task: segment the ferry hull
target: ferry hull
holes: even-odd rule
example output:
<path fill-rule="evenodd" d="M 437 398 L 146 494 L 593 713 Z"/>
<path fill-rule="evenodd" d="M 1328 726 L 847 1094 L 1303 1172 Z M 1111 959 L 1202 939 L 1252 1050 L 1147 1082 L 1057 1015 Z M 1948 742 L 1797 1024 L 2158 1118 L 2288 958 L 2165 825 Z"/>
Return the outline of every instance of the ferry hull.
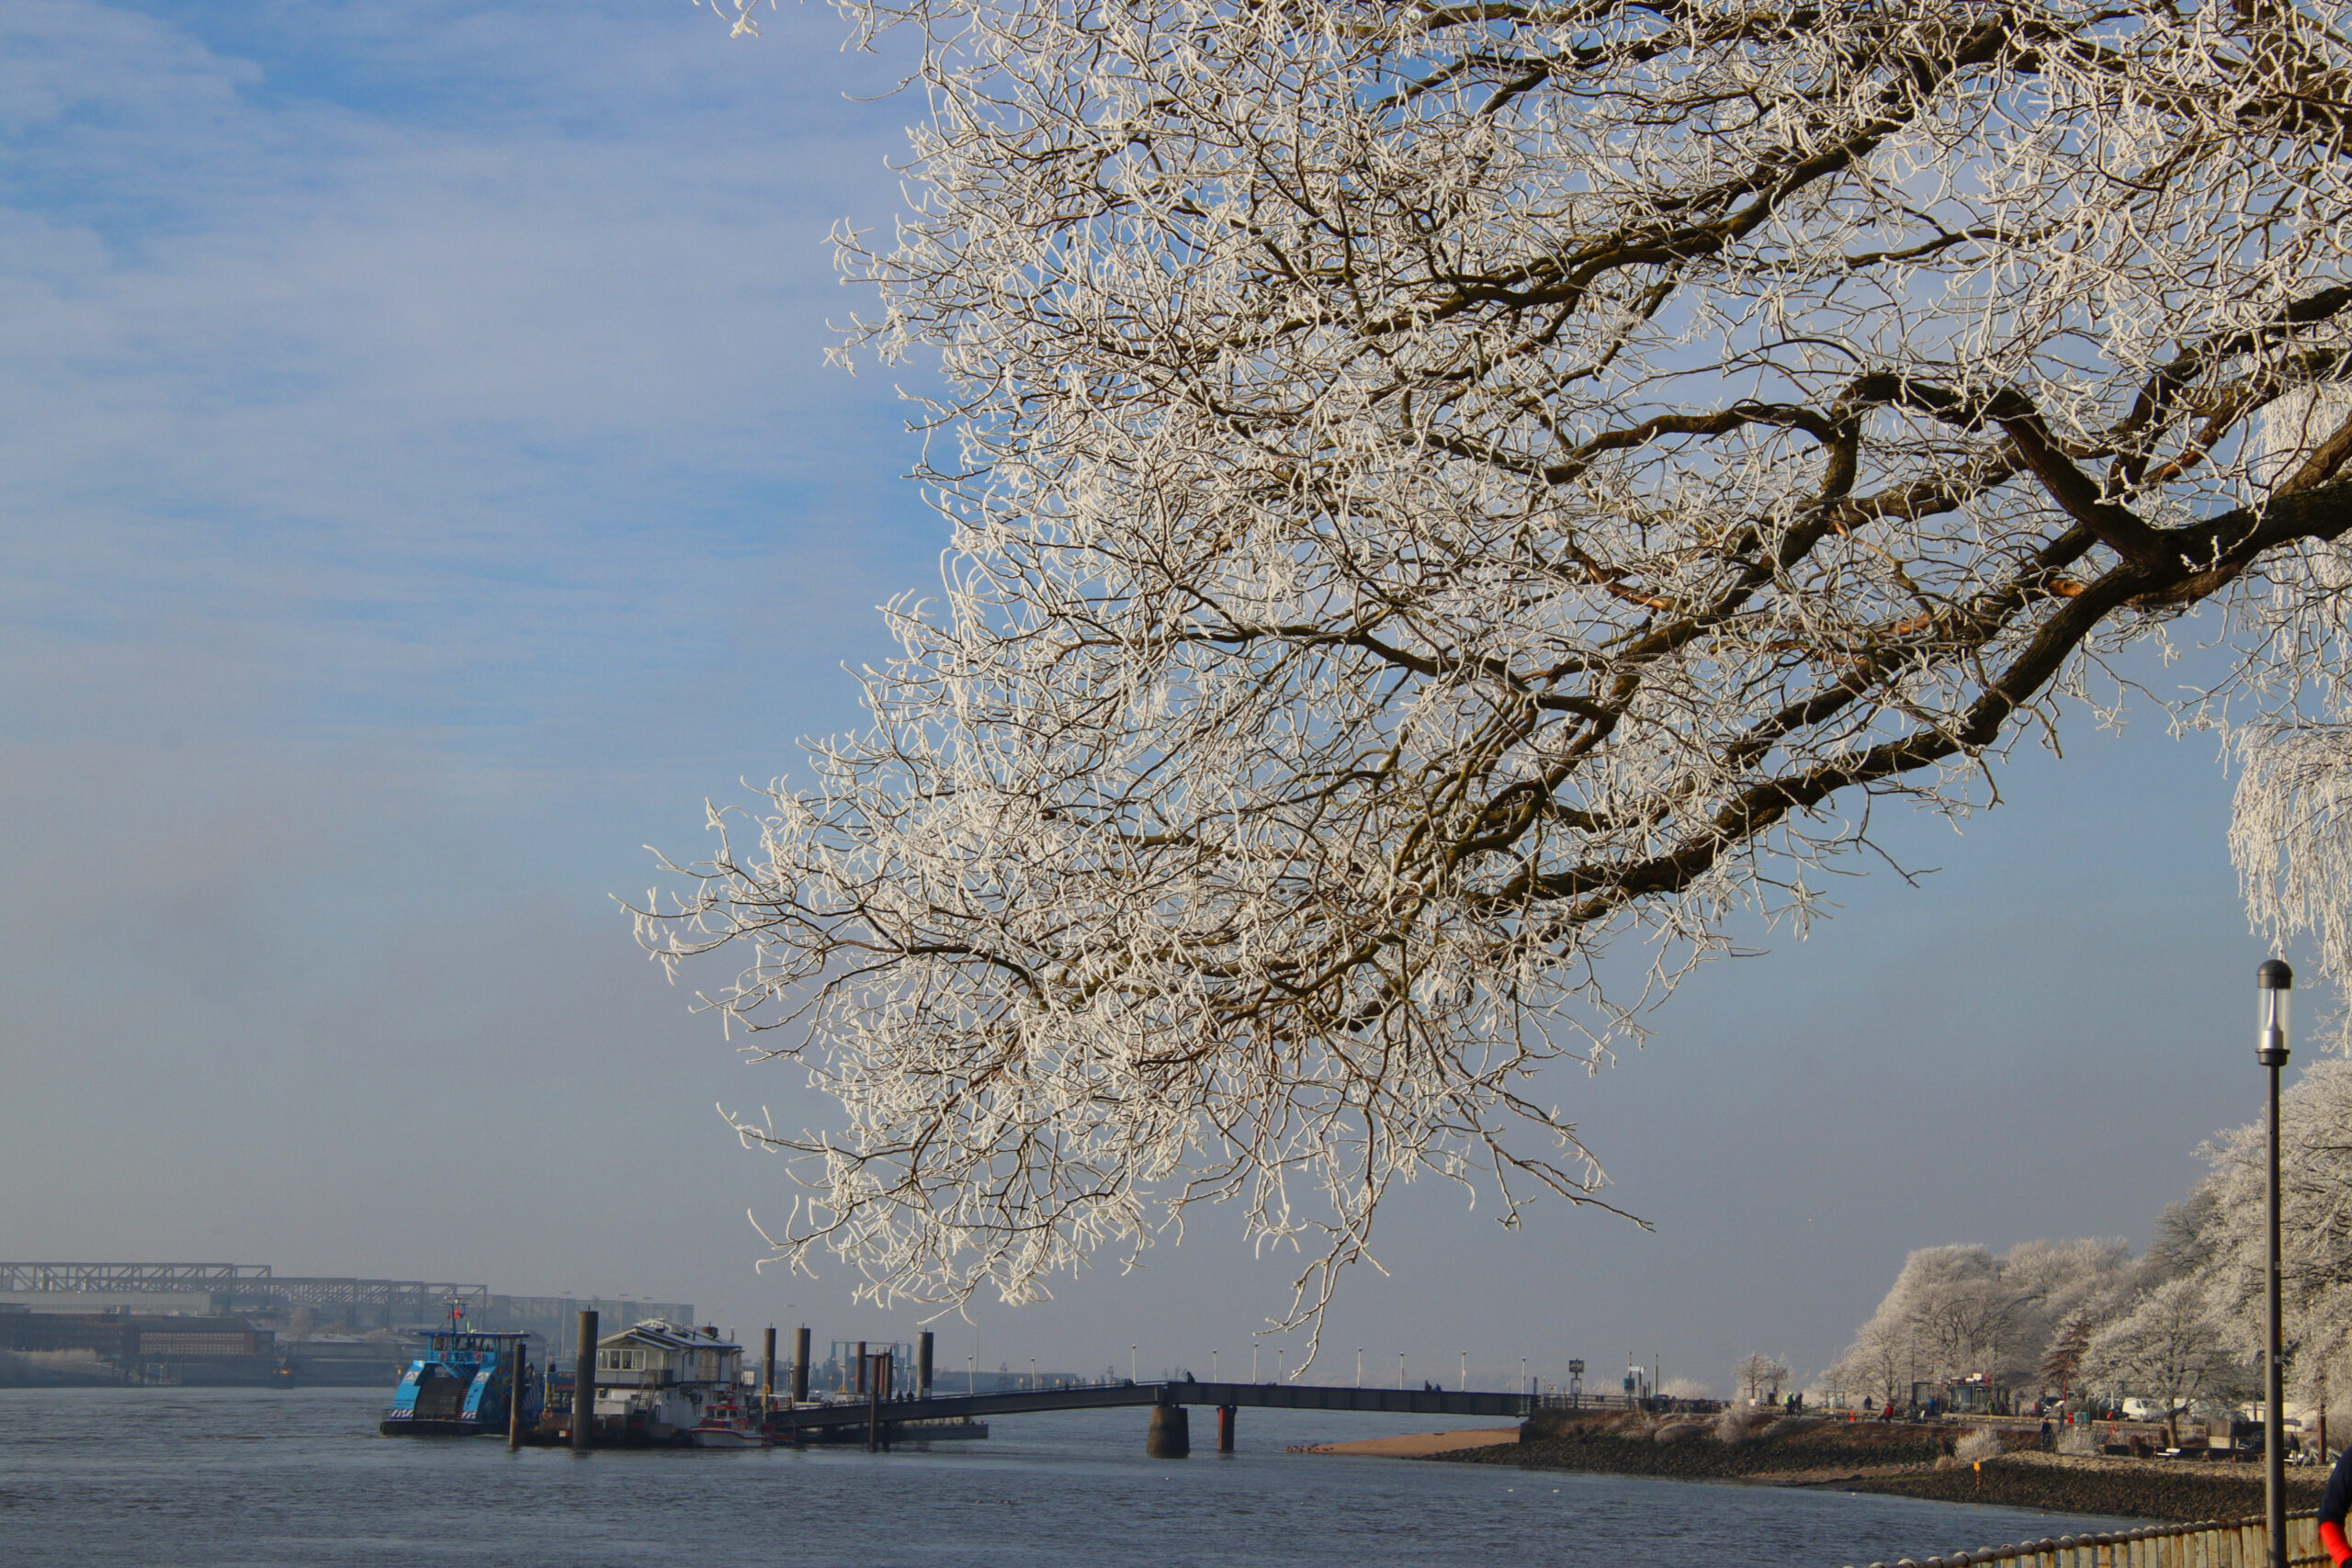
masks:
<path fill-rule="evenodd" d="M 464 1437 L 502 1434 L 505 1431 L 504 1425 L 475 1420 L 412 1417 L 400 1419 L 385 1419 L 379 1423 L 379 1433 L 389 1436 L 437 1437 Z"/>

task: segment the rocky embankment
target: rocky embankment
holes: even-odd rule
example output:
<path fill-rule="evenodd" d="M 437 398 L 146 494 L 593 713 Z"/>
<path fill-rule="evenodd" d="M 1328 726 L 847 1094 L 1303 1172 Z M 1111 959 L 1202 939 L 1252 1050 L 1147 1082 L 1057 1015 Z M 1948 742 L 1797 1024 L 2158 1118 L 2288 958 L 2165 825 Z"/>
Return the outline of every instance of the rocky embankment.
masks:
<path fill-rule="evenodd" d="M 1945 1501 L 1994 1504 L 2073 1514 L 2122 1517 L 2177 1522 L 2258 1517 L 2264 1509 L 2262 1472 L 2257 1464 L 2076 1457 L 2026 1452 L 2006 1454 L 1975 1468 L 1962 1466 L 1860 1478 L 1835 1484 L 1847 1491 L 1887 1493 Z M 2288 1472 L 2289 1509 L 2315 1507 L 2324 1485 L 2325 1472 L 2316 1468 Z"/>
<path fill-rule="evenodd" d="M 1525 1424 L 1519 1443 L 1430 1456 L 1441 1461 L 1758 1484 L 1803 1485 L 2048 1510 L 2060 1513 L 2184 1521 L 2258 1515 L 2263 1506 L 2260 1467 L 2249 1464 L 2060 1456 L 2031 1451 L 2031 1427 L 2002 1433 L 2006 1450 L 1981 1460 L 1955 1458 L 1952 1450 L 1973 1428 L 1799 1417 L 1750 1426 L 1708 1418 L 1547 1413 Z M 2325 1477 L 2317 1470 L 2290 1472 L 2290 1506 L 2313 1506 Z"/>

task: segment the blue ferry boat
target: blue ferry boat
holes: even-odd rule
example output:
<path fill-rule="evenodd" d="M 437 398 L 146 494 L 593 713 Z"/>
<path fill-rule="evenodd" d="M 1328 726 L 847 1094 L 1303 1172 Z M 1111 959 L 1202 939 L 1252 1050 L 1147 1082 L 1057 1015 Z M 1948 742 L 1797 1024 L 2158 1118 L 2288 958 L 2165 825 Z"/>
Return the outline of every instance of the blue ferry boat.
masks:
<path fill-rule="evenodd" d="M 379 1427 L 382 1434 L 402 1436 L 462 1436 L 507 1432 L 511 1401 L 520 1394 L 522 1429 L 527 1433 L 537 1426 L 544 1393 L 543 1380 L 532 1375 L 524 1333 L 472 1331 L 455 1325 L 429 1334 L 427 1348 L 409 1365 L 395 1391 L 393 1402 Z"/>

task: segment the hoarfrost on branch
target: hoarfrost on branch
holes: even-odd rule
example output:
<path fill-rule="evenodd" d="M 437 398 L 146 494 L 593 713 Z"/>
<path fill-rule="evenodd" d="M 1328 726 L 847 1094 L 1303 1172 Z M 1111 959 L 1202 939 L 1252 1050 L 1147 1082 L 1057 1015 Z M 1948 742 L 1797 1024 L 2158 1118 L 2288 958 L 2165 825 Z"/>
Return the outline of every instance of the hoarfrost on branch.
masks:
<path fill-rule="evenodd" d="M 1129 1258 L 1202 1201 L 1235 1201 L 1260 1241 L 1304 1247 L 1293 1321 L 1316 1319 L 1392 1182 L 1432 1175 L 1474 1184 L 1509 1222 L 1535 1195 L 1599 1202 L 1603 1173 L 1532 1077 L 1562 1056 L 1599 1065 L 1638 1012 L 1747 911 L 1804 922 L 1824 863 L 1859 844 L 1883 795 L 1956 813 L 1988 802 L 2004 749 L 2110 689 L 2103 661 L 2192 605 L 2224 605 L 2241 653 L 2233 690 L 2288 713 L 2311 671 L 2344 669 L 2332 543 L 2352 520 L 2352 425 L 2330 400 L 2346 377 L 2347 68 L 2342 6 L 1547 4 L 865 1 L 856 25 L 920 43 L 912 207 L 887 244 L 842 231 L 845 268 L 880 299 L 839 352 L 943 365 L 922 472 L 954 529 L 941 599 L 890 607 L 902 656 L 864 679 L 870 727 L 820 744 L 752 819 L 713 814 L 717 847 L 641 931 L 665 960 L 729 946 L 742 967 L 710 1003 L 806 1065 L 843 1110 L 827 1132 L 743 1131 L 797 1158 L 809 1195 L 775 1240 L 794 1259 L 831 1248 L 882 1298 L 953 1303 L 983 1286 L 1019 1300 L 1102 1248 Z"/>

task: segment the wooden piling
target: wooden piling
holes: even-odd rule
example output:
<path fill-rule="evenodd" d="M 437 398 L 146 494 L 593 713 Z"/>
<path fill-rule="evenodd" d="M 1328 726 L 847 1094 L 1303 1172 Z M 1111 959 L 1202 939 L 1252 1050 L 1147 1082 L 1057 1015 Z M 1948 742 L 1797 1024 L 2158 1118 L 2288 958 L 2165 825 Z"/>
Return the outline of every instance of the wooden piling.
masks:
<path fill-rule="evenodd" d="M 927 1399 L 933 1395 L 934 1338 L 933 1331 L 923 1330 L 919 1334 L 916 1395 L 921 1398 Z"/>
<path fill-rule="evenodd" d="M 811 1348 L 811 1330 L 804 1324 L 796 1329 L 796 1335 L 791 1393 L 795 1403 L 807 1403 L 809 1396 L 809 1362 Z"/>
<path fill-rule="evenodd" d="M 1236 1405 L 1225 1404 L 1217 1407 L 1218 1424 L 1218 1452 L 1230 1453 L 1235 1451 L 1236 1427 L 1238 1411 Z"/>
<path fill-rule="evenodd" d="M 764 1333 L 763 1371 L 762 1399 L 763 1416 L 774 1406 L 775 1391 L 776 1328 L 769 1325 Z"/>
<path fill-rule="evenodd" d="M 526 1344 L 519 1336 L 514 1343 L 514 1353 L 509 1362 L 509 1416 L 507 1446 L 510 1452 L 517 1451 L 520 1445 L 523 1406 L 528 1371 Z"/>
<path fill-rule="evenodd" d="M 571 1445 L 575 1451 L 586 1451 L 594 1446 L 596 1345 L 598 1334 L 598 1312 L 590 1308 L 579 1312 L 574 1388 L 572 1398 Z"/>

